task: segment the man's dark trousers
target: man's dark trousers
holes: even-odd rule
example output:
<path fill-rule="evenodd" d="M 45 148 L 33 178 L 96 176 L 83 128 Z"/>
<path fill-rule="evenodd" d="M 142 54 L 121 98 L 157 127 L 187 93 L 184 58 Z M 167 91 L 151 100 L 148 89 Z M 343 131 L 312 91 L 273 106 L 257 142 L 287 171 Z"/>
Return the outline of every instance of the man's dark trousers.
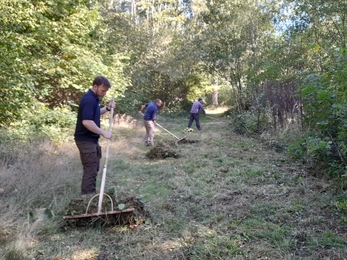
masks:
<path fill-rule="evenodd" d="M 83 166 L 83 174 L 81 187 L 82 195 L 87 194 L 92 194 L 96 192 L 96 178 L 99 170 L 100 164 L 100 160 L 102 156 L 101 148 L 98 143 L 88 142 L 84 142 L 76 141 L 76 144 L 79 150 L 80 154 L 81 161 Z"/>
<path fill-rule="evenodd" d="M 188 128 L 190 128 L 194 120 L 195 120 L 196 124 L 196 128 L 197 126 L 198 130 L 201 130 L 199 119 L 199 113 L 190 113 L 190 117 L 188 125 Z"/>

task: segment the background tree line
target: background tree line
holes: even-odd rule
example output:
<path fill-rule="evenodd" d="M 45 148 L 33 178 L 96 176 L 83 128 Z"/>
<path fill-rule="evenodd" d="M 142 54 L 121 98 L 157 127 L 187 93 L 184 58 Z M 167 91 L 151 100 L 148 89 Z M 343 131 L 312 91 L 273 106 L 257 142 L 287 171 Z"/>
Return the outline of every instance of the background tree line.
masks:
<path fill-rule="evenodd" d="M 41 0 L 1 0 L 0 5 L 0 89 L 1 104 L 0 124 L 7 137 L 18 134 L 22 136 L 33 131 L 51 136 L 74 125 L 76 108 L 80 97 L 90 86 L 92 79 L 97 75 L 104 75 L 110 79 L 113 86 L 108 96 L 116 96 L 118 112 L 131 114 L 138 110 L 140 104 L 158 97 L 165 101 L 164 111 L 177 113 L 186 110 L 192 101 L 201 96 L 211 104 L 213 93 L 218 93 L 218 104 L 230 106 L 236 130 L 244 134 L 278 133 L 294 125 L 300 137 L 296 133 L 294 141 L 282 140 L 292 156 L 310 163 L 320 161 L 323 167 L 329 167 L 332 173 L 343 176 L 346 165 L 346 70 L 346 20 L 347 2 L 331 0 L 292 0 L 277 1 L 265 0 L 109 0 Z"/>

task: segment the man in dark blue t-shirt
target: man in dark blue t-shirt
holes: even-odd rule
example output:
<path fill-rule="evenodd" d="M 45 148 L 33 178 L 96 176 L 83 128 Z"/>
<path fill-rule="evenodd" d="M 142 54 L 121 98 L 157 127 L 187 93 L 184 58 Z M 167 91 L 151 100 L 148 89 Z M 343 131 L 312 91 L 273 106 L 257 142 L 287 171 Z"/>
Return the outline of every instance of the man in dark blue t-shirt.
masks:
<path fill-rule="evenodd" d="M 156 116 L 159 108 L 163 103 L 160 99 L 156 99 L 156 101 L 155 102 L 151 102 L 141 106 L 140 113 L 141 111 L 142 114 L 145 109 L 144 117 L 143 115 L 145 130 L 146 128 L 146 135 L 145 144 L 148 146 L 153 146 L 154 144 L 154 130 L 156 122 Z"/>
<path fill-rule="evenodd" d="M 113 101 L 109 102 L 107 106 L 103 107 L 100 107 L 100 100 L 107 92 L 111 86 L 108 80 L 104 76 L 99 76 L 94 79 L 92 88 L 88 90 L 88 92 L 84 94 L 80 101 L 77 118 L 75 133 L 74 135 L 76 144 L 79 150 L 81 160 L 83 167 L 83 174 L 81 188 L 82 195 L 91 194 L 96 193 L 96 179 L 100 164 L 101 154 L 101 148 L 98 141 L 99 141 L 100 135 L 110 140 L 112 136 L 112 132 L 103 131 L 100 127 L 100 116 L 115 107 L 115 103 Z"/>

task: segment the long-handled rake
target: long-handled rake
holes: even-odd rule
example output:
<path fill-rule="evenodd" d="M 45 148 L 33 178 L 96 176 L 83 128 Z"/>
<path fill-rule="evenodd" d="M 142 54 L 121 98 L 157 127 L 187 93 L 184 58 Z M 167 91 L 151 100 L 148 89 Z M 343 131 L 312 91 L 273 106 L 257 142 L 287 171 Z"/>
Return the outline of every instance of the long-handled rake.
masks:
<path fill-rule="evenodd" d="M 218 121 L 226 121 L 221 118 L 214 117 L 205 115 L 205 117 Z"/>
<path fill-rule="evenodd" d="M 69 220 L 74 219 L 74 220 L 81 219 L 86 219 L 91 218 L 93 223 L 94 222 L 99 219 L 105 220 L 107 216 L 113 219 L 116 219 L 117 223 L 126 224 L 125 222 L 130 220 L 132 214 L 135 209 L 134 208 L 130 208 L 122 210 L 118 210 L 114 211 L 113 208 L 113 203 L 112 198 L 108 195 L 104 193 L 105 184 L 106 180 L 106 175 L 107 167 L 110 142 L 108 138 L 107 143 L 105 159 L 103 167 L 102 181 L 101 182 L 100 193 L 92 197 L 89 202 L 85 214 L 68 216 L 63 216 L 63 219 Z M 96 213 L 88 213 L 90 205 L 93 199 L 99 195 L 98 210 Z M 102 204 L 104 195 L 106 195 L 110 200 L 111 207 L 111 211 L 102 212 Z M 109 126 L 109 131 L 112 131 L 112 126 L 114 109 L 112 108 L 110 113 Z M 125 216 L 126 221 L 122 220 L 121 215 Z"/>
<path fill-rule="evenodd" d="M 156 123 L 157 127 L 158 126 L 165 131 L 171 135 L 176 139 L 176 143 L 177 142 L 184 140 L 186 137 L 181 138 L 175 135 L 166 129 L 162 126 L 160 124 Z"/>

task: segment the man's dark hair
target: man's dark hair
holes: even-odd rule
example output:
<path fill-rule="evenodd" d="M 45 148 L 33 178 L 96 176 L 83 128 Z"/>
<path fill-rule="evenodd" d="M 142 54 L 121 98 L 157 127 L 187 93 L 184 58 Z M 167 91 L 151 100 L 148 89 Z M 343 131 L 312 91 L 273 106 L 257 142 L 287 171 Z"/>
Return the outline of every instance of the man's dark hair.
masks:
<path fill-rule="evenodd" d="M 100 86 L 98 85 L 103 85 L 107 87 L 108 88 L 112 87 L 111 86 L 111 85 L 107 78 L 106 78 L 102 76 L 98 76 L 94 79 L 93 83 L 93 87 L 95 85 Z"/>
<path fill-rule="evenodd" d="M 202 98 L 198 98 L 198 101 L 202 101 Z"/>

